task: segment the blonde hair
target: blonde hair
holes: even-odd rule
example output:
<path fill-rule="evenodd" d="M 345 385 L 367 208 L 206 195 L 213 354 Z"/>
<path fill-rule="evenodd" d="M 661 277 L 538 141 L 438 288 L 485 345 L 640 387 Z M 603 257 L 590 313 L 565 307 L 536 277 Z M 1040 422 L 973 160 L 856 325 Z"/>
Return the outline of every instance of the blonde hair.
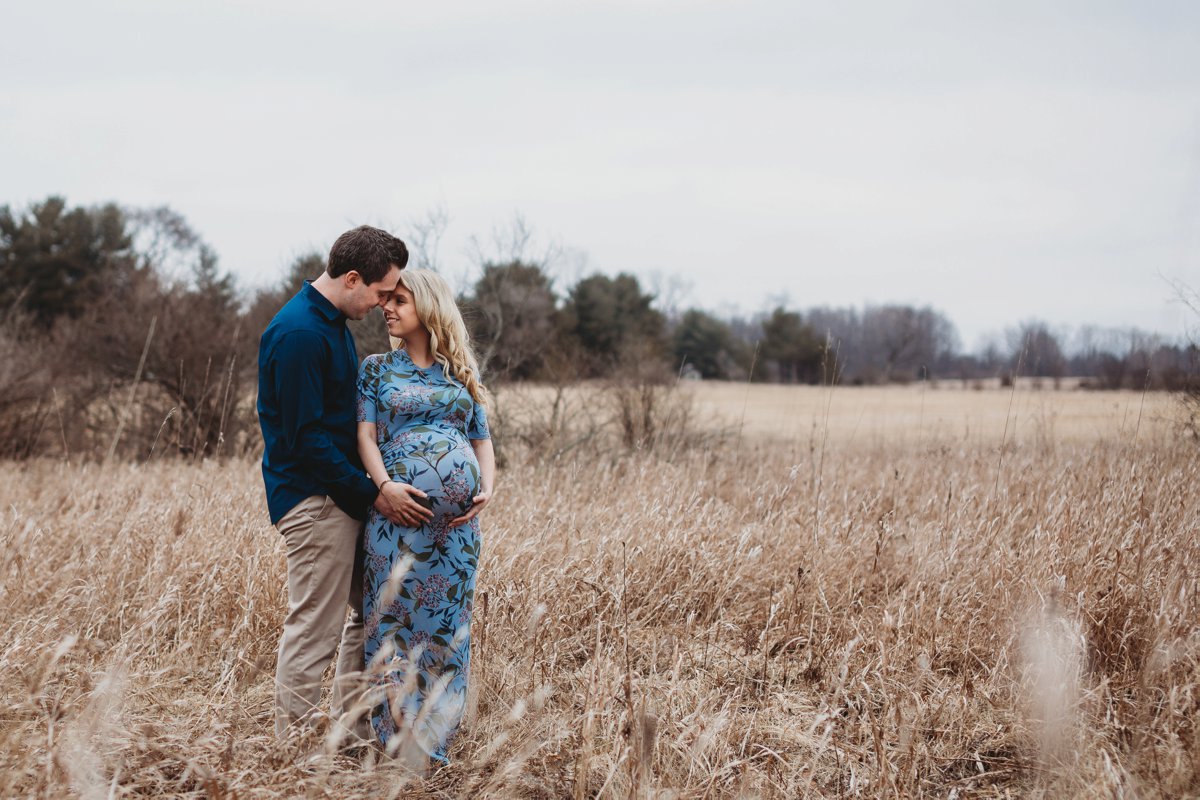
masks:
<path fill-rule="evenodd" d="M 430 349 L 436 362 L 441 364 L 445 373 L 463 385 L 475 401 L 486 407 L 490 401 L 490 395 L 480 380 L 480 370 L 470 342 L 469 335 L 461 312 L 453 296 L 451 288 L 439 274 L 429 269 L 406 269 L 401 274 L 399 285 L 411 292 L 418 319 L 430 335 Z M 404 347 L 403 339 L 391 338 L 393 348 Z"/>

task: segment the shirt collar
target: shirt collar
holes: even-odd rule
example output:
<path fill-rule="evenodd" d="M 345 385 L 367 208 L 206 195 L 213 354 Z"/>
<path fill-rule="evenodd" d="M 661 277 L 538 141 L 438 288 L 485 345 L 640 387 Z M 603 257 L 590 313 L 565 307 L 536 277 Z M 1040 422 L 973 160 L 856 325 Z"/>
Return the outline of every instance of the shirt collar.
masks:
<path fill-rule="evenodd" d="M 301 290 L 304 294 L 307 300 L 327 319 L 332 322 L 336 321 L 340 318 L 345 320 L 345 317 L 324 295 L 314 288 L 310 280 L 306 280 Z"/>

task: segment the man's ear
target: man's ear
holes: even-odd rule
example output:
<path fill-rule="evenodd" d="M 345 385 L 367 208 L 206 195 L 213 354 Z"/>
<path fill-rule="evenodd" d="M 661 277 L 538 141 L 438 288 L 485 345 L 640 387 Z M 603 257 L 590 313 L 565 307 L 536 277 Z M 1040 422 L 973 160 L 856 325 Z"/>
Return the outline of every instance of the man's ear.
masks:
<path fill-rule="evenodd" d="M 343 274 L 343 284 L 346 289 L 353 289 L 362 279 L 360 274 L 354 270 L 350 270 Z"/>

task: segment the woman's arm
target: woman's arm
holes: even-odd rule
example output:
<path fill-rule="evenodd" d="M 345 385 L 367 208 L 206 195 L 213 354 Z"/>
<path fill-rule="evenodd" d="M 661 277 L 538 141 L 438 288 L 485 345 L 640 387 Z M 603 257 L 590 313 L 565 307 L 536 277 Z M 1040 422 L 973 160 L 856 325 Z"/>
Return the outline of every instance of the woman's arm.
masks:
<path fill-rule="evenodd" d="M 451 521 L 451 526 L 456 527 L 469 521 L 479 514 L 490 501 L 494 492 L 495 470 L 495 458 L 492 440 L 488 439 L 470 439 L 480 470 L 480 492 L 474 496 L 472 506 L 461 516 Z"/>
<path fill-rule="evenodd" d="M 377 487 L 381 487 L 382 482 L 389 479 L 377 442 L 377 430 L 375 422 L 359 422 L 357 426 L 357 441 L 359 454 L 365 470 Z"/>
<path fill-rule="evenodd" d="M 415 502 L 410 495 L 425 497 L 425 493 L 408 484 L 401 483 L 391 479 L 384 464 L 376 439 L 376 426 L 374 422 L 359 422 L 357 432 L 358 451 L 363 464 L 372 481 L 379 487 L 379 494 L 374 503 L 376 509 L 388 519 L 408 526 L 416 526 L 432 517 L 432 511 Z"/>
<path fill-rule="evenodd" d="M 495 457 L 492 441 L 489 439 L 471 440 L 471 444 L 474 450 L 480 468 L 481 480 L 481 491 L 489 495 L 494 492 L 495 470 Z"/>

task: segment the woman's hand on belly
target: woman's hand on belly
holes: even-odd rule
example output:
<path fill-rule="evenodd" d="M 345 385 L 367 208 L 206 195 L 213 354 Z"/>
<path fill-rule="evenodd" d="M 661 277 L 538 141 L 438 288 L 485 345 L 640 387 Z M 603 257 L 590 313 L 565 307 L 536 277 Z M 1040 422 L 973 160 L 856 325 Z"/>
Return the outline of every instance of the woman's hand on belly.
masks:
<path fill-rule="evenodd" d="M 460 516 L 452 520 L 450 524 L 451 527 L 457 527 L 468 522 L 477 516 L 490 501 L 492 496 L 492 492 L 488 491 L 477 493 L 472 499 L 472 504 L 470 508 Z"/>

